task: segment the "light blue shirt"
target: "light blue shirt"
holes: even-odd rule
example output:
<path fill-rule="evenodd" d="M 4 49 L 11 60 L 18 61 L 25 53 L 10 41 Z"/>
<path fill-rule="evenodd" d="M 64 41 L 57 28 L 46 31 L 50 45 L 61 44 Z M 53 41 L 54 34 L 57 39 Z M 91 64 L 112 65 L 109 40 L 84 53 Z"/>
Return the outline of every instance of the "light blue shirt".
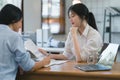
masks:
<path fill-rule="evenodd" d="M 25 51 L 27 50 L 25 50 L 22 38 L 18 33 L 13 31 L 6 25 L 1 25 L 0 23 L 0 80 L 15 80 L 16 75 L 18 68 L 19 65 L 23 70 L 28 71 L 32 69 L 32 68 L 35 64 L 35 62 L 30 58 L 30 54 Z"/>

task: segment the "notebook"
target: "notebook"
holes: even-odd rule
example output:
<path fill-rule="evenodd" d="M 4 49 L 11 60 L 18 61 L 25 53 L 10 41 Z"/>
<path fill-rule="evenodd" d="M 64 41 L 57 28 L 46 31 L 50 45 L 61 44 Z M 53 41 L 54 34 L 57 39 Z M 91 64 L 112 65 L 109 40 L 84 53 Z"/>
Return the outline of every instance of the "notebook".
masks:
<path fill-rule="evenodd" d="M 98 62 L 95 64 L 83 64 L 75 65 L 75 68 L 85 71 L 89 72 L 92 71 L 102 71 L 111 70 L 112 68 L 113 62 L 114 64 L 115 57 L 116 57 L 119 45 L 120 44 L 116 44 L 110 43 L 107 48 L 103 51 Z"/>

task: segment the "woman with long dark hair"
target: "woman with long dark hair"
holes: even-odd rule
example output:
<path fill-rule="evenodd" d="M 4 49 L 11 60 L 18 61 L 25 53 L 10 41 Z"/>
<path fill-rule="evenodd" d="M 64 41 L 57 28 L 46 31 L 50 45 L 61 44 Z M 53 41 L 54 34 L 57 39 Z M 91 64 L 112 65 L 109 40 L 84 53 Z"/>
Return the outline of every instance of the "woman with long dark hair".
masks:
<path fill-rule="evenodd" d="M 74 59 L 78 62 L 87 61 L 87 58 L 91 55 L 93 54 L 94 55 L 98 54 L 98 52 L 101 48 L 103 44 L 102 41 L 102 39 L 98 31 L 97 32 L 97 28 L 93 14 L 89 12 L 88 8 L 83 4 L 82 3 L 78 3 L 78 4 L 73 5 L 69 8 L 68 13 L 69 18 L 72 25 L 72 26 L 68 35 L 68 37 L 65 44 L 65 52 L 64 50 L 63 54 L 55 55 L 57 54 L 51 54 L 50 57 L 54 59 Z M 44 53 L 46 52 L 41 50 L 44 54 L 48 54 L 46 53 Z"/>

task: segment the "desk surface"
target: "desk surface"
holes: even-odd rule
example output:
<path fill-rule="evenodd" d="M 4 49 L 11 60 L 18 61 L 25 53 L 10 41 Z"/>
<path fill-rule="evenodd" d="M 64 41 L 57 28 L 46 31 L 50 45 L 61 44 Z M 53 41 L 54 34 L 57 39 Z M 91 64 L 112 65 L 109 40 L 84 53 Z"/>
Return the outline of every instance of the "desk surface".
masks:
<path fill-rule="evenodd" d="M 54 65 L 47 68 L 43 68 L 38 70 L 34 72 L 27 72 L 20 76 L 20 80 L 34 80 L 32 79 L 37 80 L 89 80 L 87 79 L 92 80 L 120 80 L 120 70 L 119 66 L 120 68 L 120 63 L 115 63 L 113 66 L 112 70 L 110 71 L 102 71 L 90 72 L 86 72 L 79 70 L 75 68 L 74 69 L 74 65 L 79 64 L 73 61 L 69 61 L 69 62 L 62 64 L 58 65 Z"/>

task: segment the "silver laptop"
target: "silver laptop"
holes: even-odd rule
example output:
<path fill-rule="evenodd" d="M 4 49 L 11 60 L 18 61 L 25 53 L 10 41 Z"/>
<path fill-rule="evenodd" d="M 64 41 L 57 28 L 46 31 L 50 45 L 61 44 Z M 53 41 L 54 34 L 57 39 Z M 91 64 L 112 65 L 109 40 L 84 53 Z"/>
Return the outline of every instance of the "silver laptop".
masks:
<path fill-rule="evenodd" d="M 114 64 L 115 57 L 116 57 L 119 45 L 118 44 L 114 44 L 110 43 L 104 51 L 103 51 L 99 60 L 98 63 L 94 64 L 83 64 L 75 65 L 75 68 L 85 71 L 89 72 L 92 71 L 102 71 L 111 70 L 112 68 L 113 62 Z"/>

